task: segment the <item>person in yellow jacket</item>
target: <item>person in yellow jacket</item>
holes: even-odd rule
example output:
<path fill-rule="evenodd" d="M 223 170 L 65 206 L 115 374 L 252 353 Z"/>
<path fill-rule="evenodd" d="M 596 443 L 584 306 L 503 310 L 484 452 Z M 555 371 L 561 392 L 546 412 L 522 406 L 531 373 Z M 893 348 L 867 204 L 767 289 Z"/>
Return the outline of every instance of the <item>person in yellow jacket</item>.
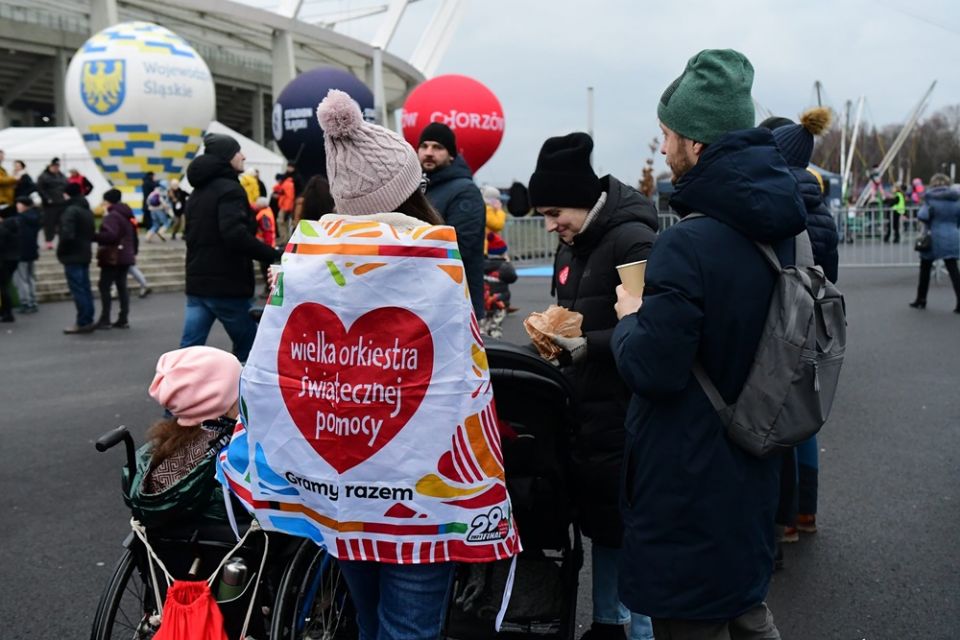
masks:
<path fill-rule="evenodd" d="M 884 244 L 890 242 L 891 230 L 894 236 L 893 243 L 900 243 L 900 237 L 901 221 L 906 214 L 906 199 L 903 185 L 897 184 L 895 187 L 895 191 L 892 197 L 883 202 L 888 208 L 886 214 L 886 218 L 883 239 Z"/>
<path fill-rule="evenodd" d="M 488 239 L 491 233 L 499 233 L 504 228 L 506 220 L 506 213 L 502 207 L 500 191 L 494 187 L 488 185 L 482 188 L 482 194 L 486 207 L 486 225 L 484 247 L 484 255 L 486 256 L 488 252 Z"/>
<path fill-rule="evenodd" d="M 251 208 L 260 196 L 258 180 L 256 174 L 256 170 L 252 168 L 248 168 L 239 178 L 240 182 L 246 193 Z"/>
<path fill-rule="evenodd" d="M 3 150 L 0 150 L 0 208 L 11 206 L 13 204 L 15 196 L 15 190 L 17 182 L 17 178 L 9 175 L 2 165 L 5 157 Z"/>

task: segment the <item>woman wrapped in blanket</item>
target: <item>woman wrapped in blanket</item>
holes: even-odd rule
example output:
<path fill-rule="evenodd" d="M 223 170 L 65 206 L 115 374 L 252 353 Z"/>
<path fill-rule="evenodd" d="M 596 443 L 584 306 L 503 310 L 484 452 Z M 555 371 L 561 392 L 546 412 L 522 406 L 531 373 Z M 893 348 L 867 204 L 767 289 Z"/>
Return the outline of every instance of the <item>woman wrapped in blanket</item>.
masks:
<path fill-rule="evenodd" d="M 323 215 L 320 224 L 334 220 L 374 222 L 385 223 L 399 233 L 430 225 L 443 225 L 442 219 L 429 203 L 422 192 L 422 172 L 415 150 L 398 135 L 382 127 L 364 121 L 357 104 L 344 92 L 332 90 L 318 107 L 317 115 L 325 136 L 326 165 L 330 188 L 337 214 Z M 365 640 L 383 639 L 424 640 L 439 638 L 454 574 L 454 563 L 434 556 L 409 563 L 339 558 L 340 566 L 356 608 L 361 637 Z M 370 295 L 367 290 L 345 287 L 338 295 Z M 423 433 L 420 437 L 438 437 L 437 433 Z M 436 270 L 432 265 L 425 265 L 424 269 Z M 416 457 L 418 452 L 410 451 L 407 455 Z M 410 301 L 412 308 L 419 303 Z"/>

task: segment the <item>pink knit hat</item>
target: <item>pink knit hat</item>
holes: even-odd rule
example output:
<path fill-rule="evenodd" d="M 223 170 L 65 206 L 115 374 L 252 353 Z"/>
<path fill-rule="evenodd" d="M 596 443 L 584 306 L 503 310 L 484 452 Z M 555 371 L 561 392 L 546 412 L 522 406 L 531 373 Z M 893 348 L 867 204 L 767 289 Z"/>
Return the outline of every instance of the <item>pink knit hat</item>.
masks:
<path fill-rule="evenodd" d="M 238 400 L 240 375 L 242 366 L 235 356 L 222 350 L 206 346 L 192 346 L 168 352 L 160 356 L 156 366 L 156 373 L 148 392 L 158 403 L 176 416 L 179 424 L 183 426 L 196 426 L 205 420 L 218 418 L 228 412 Z"/>
<path fill-rule="evenodd" d="M 383 127 L 364 121 L 358 104 L 345 92 L 332 88 L 317 109 L 318 121 L 324 132 L 327 176 L 338 214 L 363 215 L 394 211 L 420 187 L 422 171 L 416 152 L 400 135 Z"/>

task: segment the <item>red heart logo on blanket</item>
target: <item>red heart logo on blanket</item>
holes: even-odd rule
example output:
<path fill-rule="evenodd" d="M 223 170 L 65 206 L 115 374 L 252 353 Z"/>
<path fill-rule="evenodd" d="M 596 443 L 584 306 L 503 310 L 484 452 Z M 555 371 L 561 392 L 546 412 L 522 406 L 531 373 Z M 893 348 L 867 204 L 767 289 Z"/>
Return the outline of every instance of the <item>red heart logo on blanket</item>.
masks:
<path fill-rule="evenodd" d="M 417 410 L 431 381 L 433 368 L 433 344 L 429 328 L 417 315 L 400 307 L 385 307 L 373 310 L 359 317 L 348 330 L 335 312 L 319 303 L 302 303 L 292 311 L 282 333 L 277 358 L 280 389 L 289 414 L 303 435 L 320 456 L 341 473 L 362 463 L 386 446 L 403 428 Z"/>

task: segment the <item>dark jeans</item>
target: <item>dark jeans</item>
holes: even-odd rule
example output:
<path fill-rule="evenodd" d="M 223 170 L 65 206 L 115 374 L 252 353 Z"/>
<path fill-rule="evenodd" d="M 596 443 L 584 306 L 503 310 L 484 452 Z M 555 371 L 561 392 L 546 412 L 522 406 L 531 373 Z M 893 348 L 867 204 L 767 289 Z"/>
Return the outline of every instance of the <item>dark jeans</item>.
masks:
<path fill-rule="evenodd" d="M 934 260 L 929 260 L 921 259 L 919 280 L 917 294 L 917 301 L 926 302 L 930 279 L 930 274 Z M 957 259 L 945 259 L 944 263 L 950 278 L 956 298 L 956 306 L 960 309 L 960 273 L 958 269 Z"/>
<path fill-rule="evenodd" d="M 652 619 L 655 640 L 780 640 L 780 635 L 774 623 L 772 615 L 764 602 L 740 616 L 730 621 L 709 621 Z"/>
<path fill-rule="evenodd" d="M 796 527 L 798 514 L 812 515 L 817 513 L 818 486 L 818 453 L 816 436 L 812 436 L 809 440 L 784 453 L 781 464 L 780 487 L 780 495 L 775 520 L 777 525 Z"/>
<path fill-rule="evenodd" d="M 98 285 L 101 299 L 101 311 L 99 323 L 104 324 L 109 324 L 111 315 L 111 291 L 113 284 L 117 287 L 120 310 L 117 323 L 127 323 L 129 314 L 129 295 L 127 285 L 128 265 L 101 267 Z"/>
<path fill-rule="evenodd" d="M 45 204 L 43 207 L 43 227 L 44 237 L 46 242 L 52 242 L 57 233 L 60 218 L 68 203 L 57 203 Z"/>
<path fill-rule="evenodd" d="M 249 298 L 232 298 L 204 297 L 187 295 L 183 330 L 180 348 L 205 344 L 214 321 L 219 319 L 233 343 L 233 353 L 242 362 L 246 361 L 257 331 L 257 324 L 248 313 L 251 306 Z"/>
<path fill-rule="evenodd" d="M 360 640 L 436 640 L 440 637 L 454 574 L 455 563 L 400 565 L 363 561 L 340 560 L 339 565 L 357 612 Z"/>
<path fill-rule="evenodd" d="M 89 264 L 66 264 L 64 268 L 67 283 L 75 304 L 77 312 L 76 321 L 76 326 L 86 326 L 92 324 L 94 320 L 94 304 L 89 275 Z"/>
<path fill-rule="evenodd" d="M 8 319 L 13 318 L 13 300 L 11 294 L 11 286 L 14 274 L 17 268 L 17 261 L 5 261 L 0 261 L 0 317 Z"/>

